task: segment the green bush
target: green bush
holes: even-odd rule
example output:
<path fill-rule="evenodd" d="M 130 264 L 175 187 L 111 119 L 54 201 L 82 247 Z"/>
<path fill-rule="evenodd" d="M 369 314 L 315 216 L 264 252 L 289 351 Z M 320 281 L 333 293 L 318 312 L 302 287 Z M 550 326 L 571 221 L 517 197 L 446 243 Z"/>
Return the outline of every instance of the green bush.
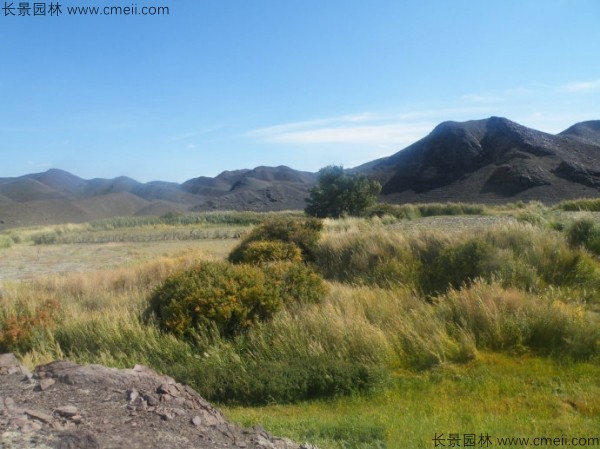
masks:
<path fill-rule="evenodd" d="M 329 166 L 321 169 L 318 174 L 318 185 L 310 190 L 305 213 L 311 216 L 322 218 L 330 217 L 337 218 L 344 216 L 362 216 L 370 207 L 374 205 L 381 190 L 381 186 L 378 181 L 372 180 L 361 174 L 349 174 L 340 166 Z"/>
<path fill-rule="evenodd" d="M 0 235 L 0 249 L 6 249 L 11 247 L 14 242 L 13 238 L 11 236 L 7 235 Z"/>
<path fill-rule="evenodd" d="M 570 245 L 574 247 L 583 246 L 596 255 L 600 255 L 600 225 L 593 220 L 588 218 L 584 218 L 576 221 L 571 224 L 567 230 L 567 239 Z"/>
<path fill-rule="evenodd" d="M 233 251 L 229 254 L 229 261 L 233 263 L 243 263 L 247 258 L 245 255 L 249 245 L 254 242 L 266 241 L 271 242 L 281 242 L 296 245 L 300 250 L 305 260 L 312 260 L 315 247 L 320 237 L 320 233 L 323 227 L 322 221 L 314 218 L 299 219 L 291 218 L 276 218 L 266 220 L 251 231 Z"/>
<path fill-rule="evenodd" d="M 485 214 L 486 210 L 485 206 L 478 204 L 450 203 L 435 203 L 417 204 L 416 206 L 422 217 L 432 216 L 453 215 L 481 215 Z"/>
<path fill-rule="evenodd" d="M 327 286 L 319 275 L 305 265 L 300 263 L 292 263 L 280 262 L 267 265 L 263 268 L 270 282 L 278 287 L 280 296 L 285 305 L 318 303 L 328 292 Z"/>
<path fill-rule="evenodd" d="M 241 262 L 249 264 L 261 264 L 284 261 L 293 262 L 300 262 L 302 259 L 302 253 L 298 246 L 292 243 L 288 243 L 280 241 L 255 241 L 247 244 L 241 256 Z"/>
<path fill-rule="evenodd" d="M 439 294 L 450 288 L 460 288 L 464 284 L 468 284 L 480 277 L 489 279 L 496 267 L 493 266 L 495 258 L 494 250 L 489 244 L 477 239 L 463 242 L 443 248 L 430 266 L 423 265 L 420 284 L 421 290 L 428 294 Z"/>
<path fill-rule="evenodd" d="M 479 232 L 475 238 L 472 232 L 448 233 L 424 232 L 405 235 L 399 232 L 383 232 L 376 230 L 350 234 L 341 239 L 332 233 L 321 240 L 315 253 L 315 263 L 325 278 L 342 282 L 386 287 L 402 285 L 410 287 L 429 296 L 443 293 L 449 288 L 458 288 L 480 277 L 488 281 L 495 279 L 505 287 L 514 287 L 529 291 L 542 291 L 550 286 L 580 289 L 587 300 L 594 301 L 600 298 L 597 293 L 600 289 L 600 271 L 597 263 L 585 250 L 569 247 L 562 233 L 528 224 L 496 226 Z"/>
<path fill-rule="evenodd" d="M 600 212 L 600 198 L 581 198 L 583 199 L 570 200 L 564 201 L 558 204 L 557 208 L 567 211 L 585 211 Z"/>
<path fill-rule="evenodd" d="M 386 215 L 401 219 L 413 219 L 422 217 L 454 215 L 483 215 L 487 213 L 486 206 L 479 204 L 455 203 L 447 202 L 449 203 L 439 203 L 405 204 L 399 205 L 384 203 L 380 203 L 367 209 L 367 216 L 371 217 L 375 216 L 382 217 Z"/>
<path fill-rule="evenodd" d="M 542 354 L 553 355 L 575 360 L 588 360 L 600 354 L 600 329 L 596 318 L 579 304 L 569 304 L 557 299 L 553 293 L 542 295 L 533 295 L 514 289 L 504 289 L 494 283 L 488 284 L 478 281 L 468 288 L 448 291 L 437 305 L 437 311 L 444 322 L 458 326 L 471 334 L 475 339 L 478 348 L 497 350 L 521 350 L 528 348 Z"/>
<path fill-rule="evenodd" d="M 263 270 L 252 266 L 232 266 L 226 263 L 202 262 L 193 269 L 171 276 L 155 291 L 150 300 L 150 309 L 156 317 L 160 326 L 180 337 L 191 337 L 196 330 L 215 327 L 222 336 L 231 336 L 250 327 L 254 322 L 270 318 L 281 306 L 281 300 L 278 294 L 278 290 L 267 278 Z"/>
<path fill-rule="evenodd" d="M 35 245 L 41 245 L 52 244 L 56 243 L 58 238 L 58 234 L 56 232 L 52 231 L 52 232 L 41 233 L 33 236 L 32 240 Z"/>
<path fill-rule="evenodd" d="M 148 317 L 154 316 L 161 328 L 183 338 L 192 339 L 198 331 L 216 329 L 222 337 L 231 337 L 241 333 L 259 322 L 268 320 L 287 303 L 317 303 L 326 292 L 322 279 L 302 264 L 276 264 L 272 266 L 233 265 L 223 262 L 202 262 L 193 269 L 176 274 L 168 278 L 152 295 L 147 313 Z"/>

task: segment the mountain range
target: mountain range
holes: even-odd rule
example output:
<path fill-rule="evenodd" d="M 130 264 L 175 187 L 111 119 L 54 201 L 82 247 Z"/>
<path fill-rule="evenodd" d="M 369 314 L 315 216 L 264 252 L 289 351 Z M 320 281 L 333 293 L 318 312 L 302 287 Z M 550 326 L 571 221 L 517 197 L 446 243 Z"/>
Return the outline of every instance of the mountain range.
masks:
<path fill-rule="evenodd" d="M 459 201 L 494 203 L 521 200 L 540 200 L 548 204 L 570 198 L 600 196 L 600 120 L 577 123 L 559 134 L 553 135 L 522 126 L 505 118 L 492 117 L 487 119 L 462 122 L 442 122 L 427 136 L 393 155 L 364 164 L 347 171 L 363 174 L 382 183 L 382 201 L 397 203 L 406 202 Z M 215 177 L 197 177 L 181 184 L 161 181 L 142 183 L 127 177 L 86 180 L 60 169 L 10 178 L 0 178 L 0 229 L 19 226 L 69 222 L 80 222 L 123 215 L 160 215 L 170 212 L 221 210 L 252 210 L 259 211 L 303 209 L 309 189 L 316 183 L 317 174 L 295 170 L 285 166 L 261 168 L 226 171 Z"/>

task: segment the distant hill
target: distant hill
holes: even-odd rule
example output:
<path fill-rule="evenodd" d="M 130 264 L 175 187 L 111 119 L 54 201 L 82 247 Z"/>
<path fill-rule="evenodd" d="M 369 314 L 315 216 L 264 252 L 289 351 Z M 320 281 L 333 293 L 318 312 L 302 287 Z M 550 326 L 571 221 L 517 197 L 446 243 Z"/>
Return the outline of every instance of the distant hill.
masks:
<path fill-rule="evenodd" d="M 59 169 L 51 169 L 45 172 L 30 174 L 15 178 L 0 178 L 0 229 L 11 227 L 69 222 L 81 222 L 117 216 L 140 215 L 162 215 L 172 211 L 180 213 L 220 209 L 266 211 L 304 208 L 309 189 L 316 181 L 316 174 L 298 171 L 284 166 L 278 166 L 224 172 L 214 178 L 202 177 L 189 180 L 182 184 L 157 181 L 142 183 L 127 177 L 108 179 L 97 178 L 86 180 Z"/>
<path fill-rule="evenodd" d="M 380 181 L 383 187 L 382 192 L 387 201 L 397 202 L 412 201 L 464 201 L 495 202 L 535 199 L 550 203 L 569 198 L 600 195 L 600 121 L 580 122 L 556 136 L 527 128 L 504 118 L 492 117 L 488 119 L 464 122 L 445 122 L 437 126 L 429 135 L 396 154 L 356 167 L 353 171 L 360 172 Z"/>
<path fill-rule="evenodd" d="M 383 187 L 381 199 L 388 202 L 462 201 L 495 203 L 519 200 L 537 200 L 552 203 L 571 198 L 600 196 L 600 120 L 577 123 L 556 136 L 525 127 L 504 118 L 492 117 L 484 120 L 441 123 L 426 137 L 393 155 L 367 163 L 350 170 L 380 181 Z M 226 171 L 213 178 L 204 176 L 191 179 L 181 184 L 158 181 L 144 183 L 125 177 L 86 180 L 59 169 L 12 178 L 0 178 L 0 229 L 9 227 L 67 222 L 79 222 L 122 215 L 162 215 L 169 212 L 220 210 L 244 210 L 263 211 L 303 209 L 310 188 L 316 183 L 317 175 L 283 166 L 260 168 Z"/>

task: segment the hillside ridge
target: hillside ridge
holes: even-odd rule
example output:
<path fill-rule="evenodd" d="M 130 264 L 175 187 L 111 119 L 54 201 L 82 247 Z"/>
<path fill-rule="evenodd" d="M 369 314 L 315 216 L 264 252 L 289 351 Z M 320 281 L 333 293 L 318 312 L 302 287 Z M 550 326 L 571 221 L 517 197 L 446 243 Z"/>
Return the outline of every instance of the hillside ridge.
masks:
<path fill-rule="evenodd" d="M 347 171 L 361 173 L 382 183 L 382 200 L 395 203 L 408 202 L 456 201 L 492 203 L 520 200 L 539 200 L 550 204 L 569 198 L 600 196 L 600 119 L 577 123 L 555 135 L 529 128 L 505 118 L 492 116 L 486 119 L 461 122 L 445 121 L 434 127 L 427 136 L 392 155 L 363 164 Z M 66 222 L 80 222 L 120 215 L 153 215 L 171 212 L 182 213 L 191 211 L 230 210 L 272 211 L 304 208 L 310 188 L 316 184 L 317 174 L 280 165 L 276 167 L 259 166 L 252 169 L 227 170 L 214 177 L 200 176 L 181 183 L 158 181 L 142 183 L 125 176 L 112 179 L 97 178 L 86 180 L 58 168 L 12 178 L 0 178 L 0 228 Z"/>

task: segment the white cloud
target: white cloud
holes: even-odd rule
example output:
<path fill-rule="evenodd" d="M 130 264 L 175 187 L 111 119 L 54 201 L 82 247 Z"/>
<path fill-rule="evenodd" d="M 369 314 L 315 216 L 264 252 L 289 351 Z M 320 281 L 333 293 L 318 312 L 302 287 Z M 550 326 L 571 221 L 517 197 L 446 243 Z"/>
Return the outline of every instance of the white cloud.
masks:
<path fill-rule="evenodd" d="M 392 148 L 401 148 L 411 144 L 428 134 L 437 123 L 429 121 L 416 121 L 412 119 L 403 118 L 403 114 L 389 114 L 363 113 L 328 118 L 302 121 L 278 125 L 257 129 L 249 132 L 245 136 L 269 143 L 310 145 L 319 144 L 334 144 L 359 145 L 367 147 Z"/>
<path fill-rule="evenodd" d="M 400 145 L 409 144 L 423 137 L 433 128 L 432 124 L 425 124 L 408 125 L 400 124 L 389 124 L 362 126 L 321 127 L 314 129 L 308 129 L 286 132 L 273 133 L 268 136 L 264 136 L 264 140 L 271 142 L 278 143 L 310 144 L 323 143 L 350 144 L 375 145 Z"/>
<path fill-rule="evenodd" d="M 600 90 L 600 79 L 596 80 L 570 83 L 562 86 L 561 89 L 562 91 L 571 92 L 587 92 L 596 91 Z"/>

